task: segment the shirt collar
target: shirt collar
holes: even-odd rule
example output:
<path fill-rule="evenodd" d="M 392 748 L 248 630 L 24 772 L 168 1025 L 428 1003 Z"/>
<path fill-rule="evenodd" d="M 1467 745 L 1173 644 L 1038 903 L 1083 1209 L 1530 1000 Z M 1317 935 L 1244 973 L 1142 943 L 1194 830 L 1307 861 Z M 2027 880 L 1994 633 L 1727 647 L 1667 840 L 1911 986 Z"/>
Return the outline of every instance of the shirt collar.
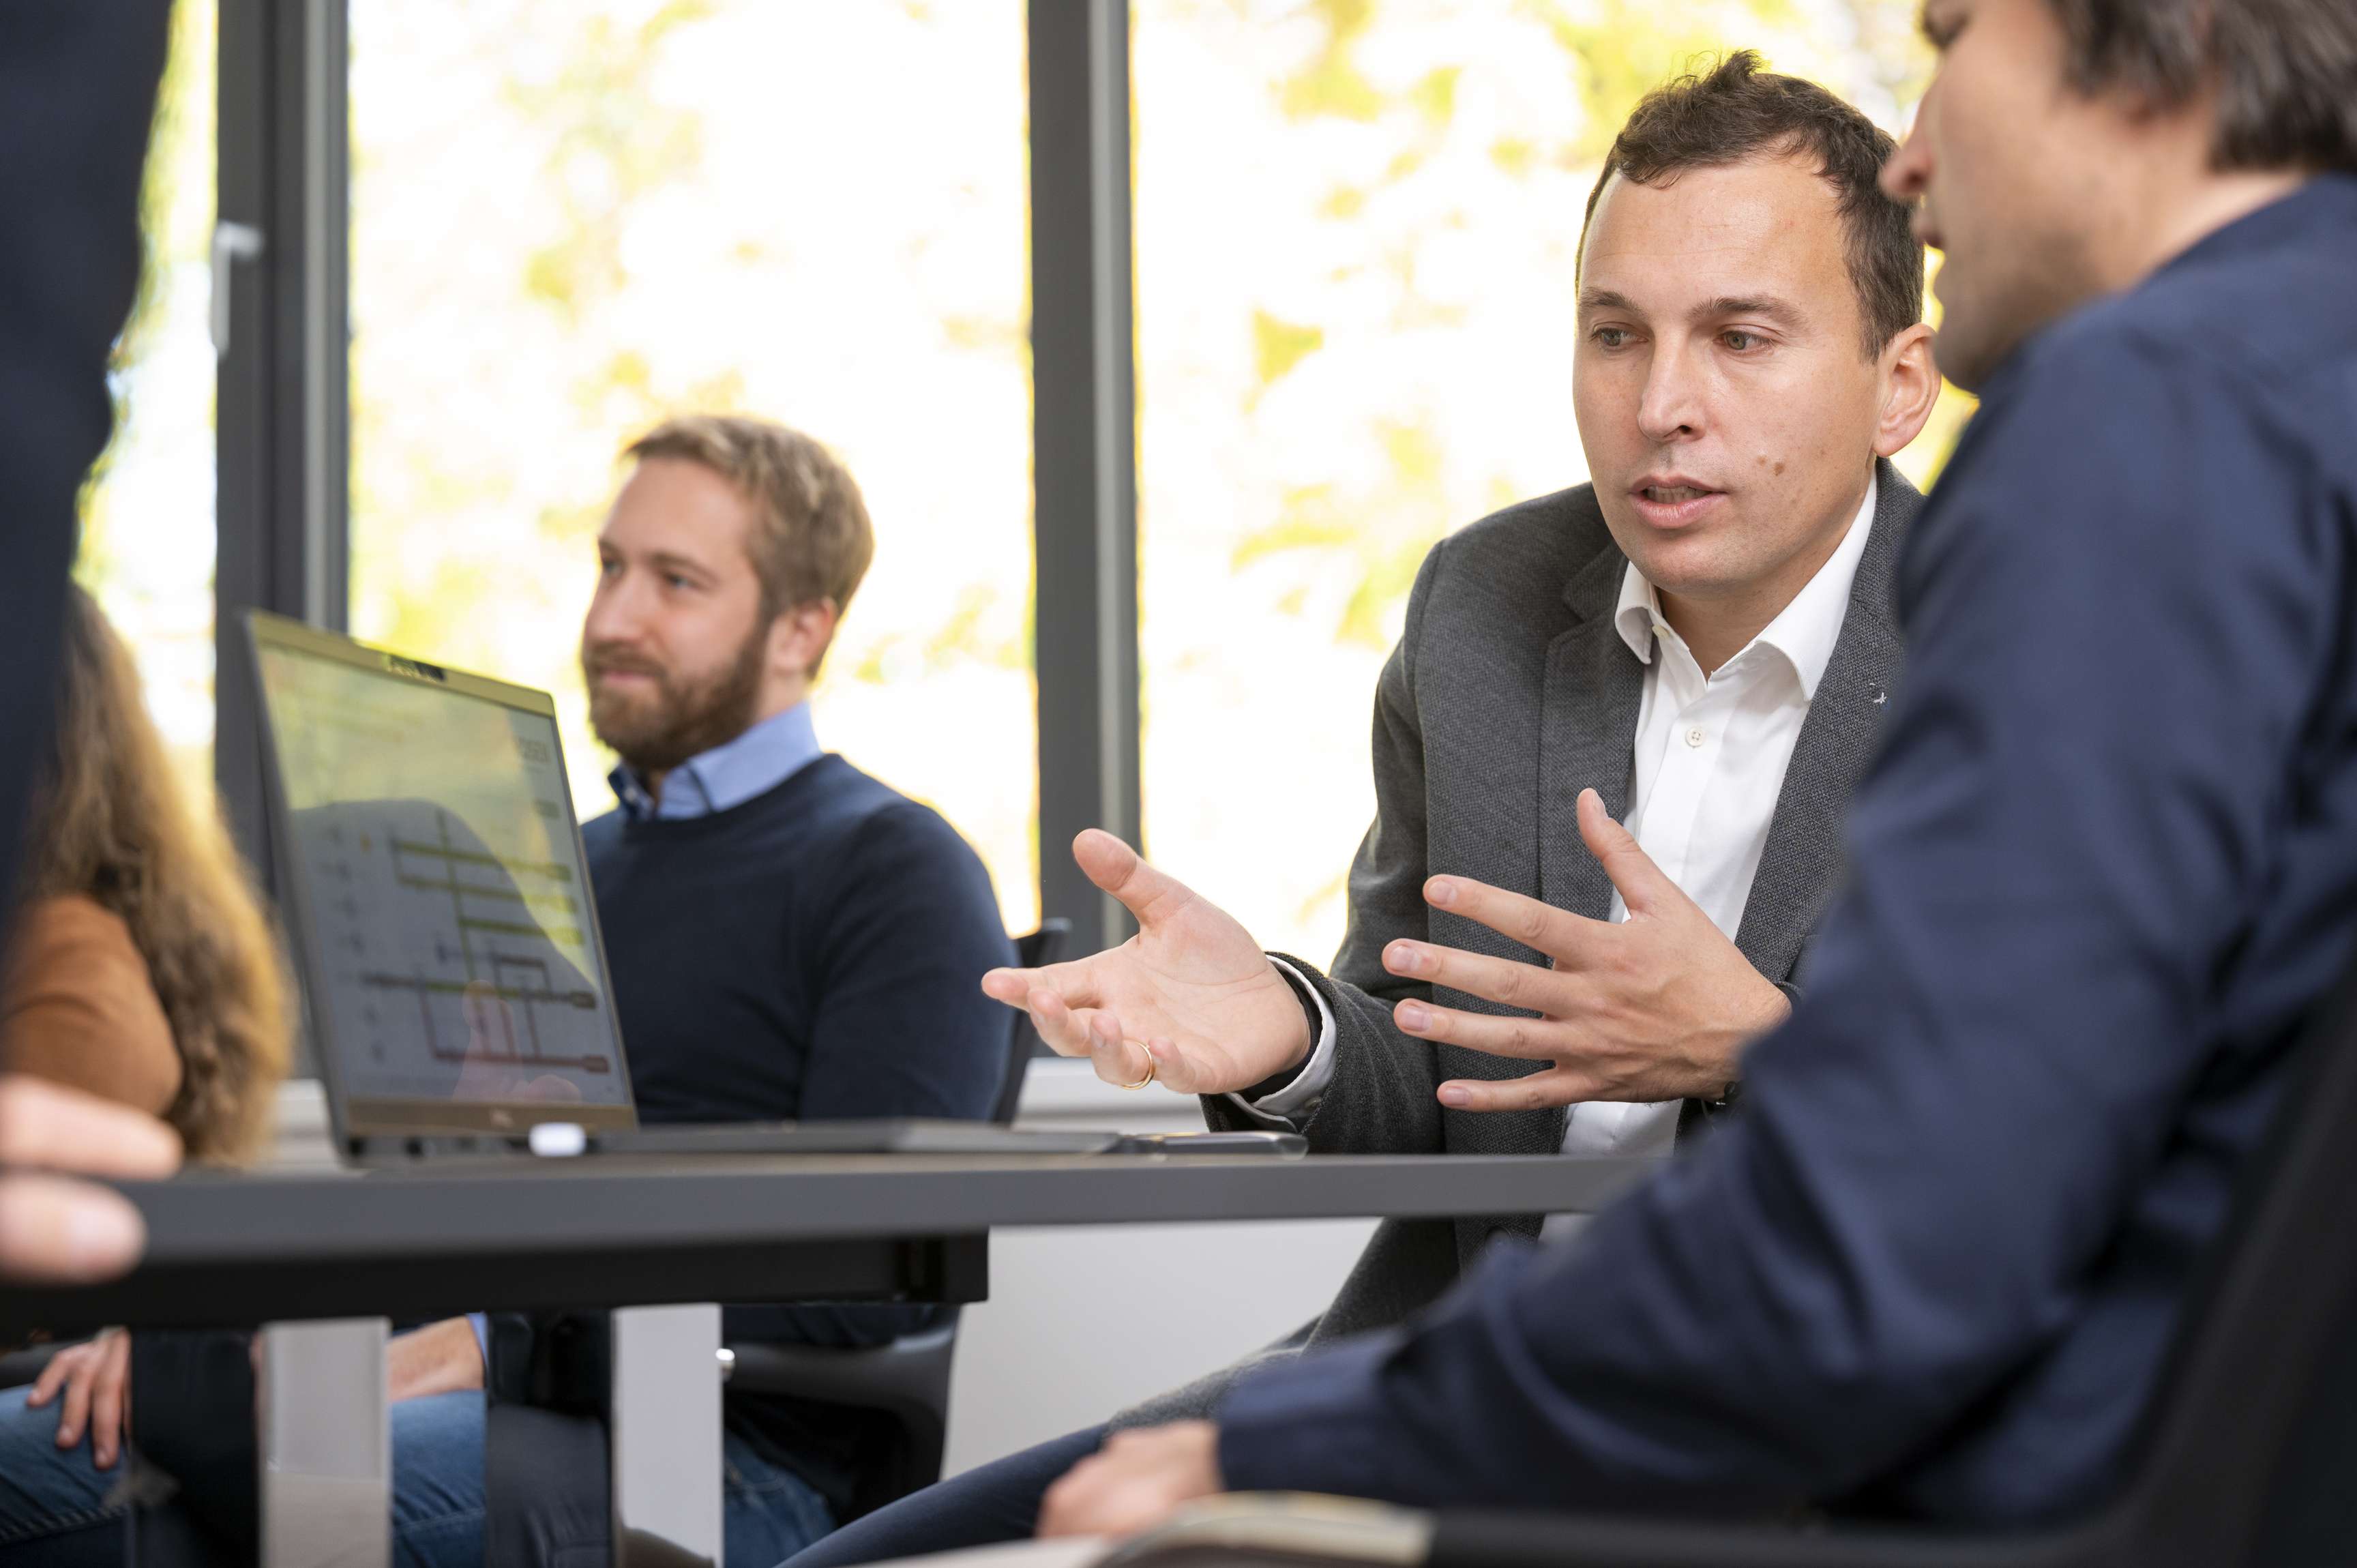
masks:
<path fill-rule="evenodd" d="M 1839 639 L 1857 572 L 1868 540 L 1878 499 L 1878 477 L 1871 475 L 1865 497 L 1839 546 L 1801 591 L 1757 637 L 1752 646 L 1771 647 L 1783 655 L 1799 680 L 1804 699 L 1811 701 Z M 1674 635 L 1661 614 L 1658 593 L 1631 561 L 1626 569 L 1615 614 L 1616 629 L 1641 662 L 1652 663 L 1657 627 L 1665 635 Z"/>
<path fill-rule="evenodd" d="M 734 738 L 689 759 L 667 774 L 659 802 L 638 772 L 625 763 L 609 773 L 609 782 L 628 821 L 690 819 L 724 811 L 770 790 L 822 756 L 810 705 L 806 701 L 753 725 Z"/>

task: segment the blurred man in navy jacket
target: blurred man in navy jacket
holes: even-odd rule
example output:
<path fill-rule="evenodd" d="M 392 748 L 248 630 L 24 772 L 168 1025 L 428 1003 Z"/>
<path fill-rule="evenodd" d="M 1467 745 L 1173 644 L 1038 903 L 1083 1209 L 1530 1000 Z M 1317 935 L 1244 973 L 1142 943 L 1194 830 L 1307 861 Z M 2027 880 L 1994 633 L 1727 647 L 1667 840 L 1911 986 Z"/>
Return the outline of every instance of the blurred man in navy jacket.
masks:
<path fill-rule="evenodd" d="M 2202 1254 L 2225 1226 L 2233 1181 L 2270 1122 L 2293 1039 L 2348 957 L 2357 919 L 2357 650 L 2348 639 L 2357 532 L 2357 14 L 2342 0 L 1929 0 L 1923 18 L 1942 67 L 1885 185 L 1920 204 L 1919 232 L 1943 251 L 1942 366 L 1985 402 L 1902 553 L 1900 593 L 1910 659 L 1880 757 L 1853 800 L 1851 886 L 1827 921 L 1795 1016 L 1751 1052 L 1744 1113 L 1566 1247 L 1507 1251 L 1418 1324 L 1246 1380 L 1208 1422 L 1119 1436 L 1049 1495 L 1044 1532 L 1130 1530 L 1208 1491 L 1299 1489 L 1432 1503 L 1744 1512 L 1802 1504 L 1983 1523 L 2037 1520 L 2086 1507 L 2115 1478 Z M 1453 909 L 1492 908 L 1488 891 L 1441 877 Z"/>
<path fill-rule="evenodd" d="M 141 257 L 137 196 L 167 42 L 166 0 L 13 0 L 0 10 L 0 527 L 9 567 L 0 585 L 0 917 L 13 905 L 19 830 L 50 725 L 66 581 L 77 541 L 76 496 L 113 428 L 107 357 L 131 305 Z M 107 1278 L 130 1265 L 145 1243 L 138 1213 L 113 1193 L 50 1176 L 0 1176 L 0 1277 L 54 1280 Z M 129 1176 L 161 1176 L 178 1163 L 177 1143 L 158 1122 L 47 1085 L 0 1077 L 0 1164 Z"/>

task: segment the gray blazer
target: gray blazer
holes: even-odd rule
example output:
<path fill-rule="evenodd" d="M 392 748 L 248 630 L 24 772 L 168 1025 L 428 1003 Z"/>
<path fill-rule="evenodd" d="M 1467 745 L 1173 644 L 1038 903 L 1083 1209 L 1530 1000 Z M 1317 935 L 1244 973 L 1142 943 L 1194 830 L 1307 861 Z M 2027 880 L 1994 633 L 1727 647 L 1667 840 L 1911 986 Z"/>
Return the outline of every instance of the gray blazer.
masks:
<path fill-rule="evenodd" d="M 1392 1004 L 1413 994 L 1471 1012 L 1508 1013 L 1496 1003 L 1391 977 L 1379 961 L 1385 944 L 1401 937 L 1531 961 L 1540 956 L 1468 919 L 1431 909 L 1420 894 L 1427 875 L 1445 870 L 1525 894 L 1591 918 L 1606 916 L 1613 890 L 1577 831 L 1576 796 L 1593 786 L 1616 820 L 1627 815 L 1644 668 L 1612 624 L 1628 558 L 1612 542 L 1589 485 L 1501 510 L 1440 542 L 1426 558 L 1412 591 L 1404 635 L 1379 678 L 1372 741 L 1377 813 L 1351 868 L 1347 932 L 1330 975 L 1288 957 L 1320 992 L 1337 1019 L 1333 1079 L 1302 1130 L 1315 1153 L 1543 1155 L 1561 1149 L 1567 1112 L 1470 1112 L 1443 1109 L 1435 1097 L 1440 1081 L 1523 1077 L 1530 1064 L 1405 1036 L 1391 1022 Z M 1899 673 L 1902 649 L 1890 599 L 1899 542 L 1923 499 L 1887 461 L 1878 464 L 1878 502 L 1841 633 L 1793 749 L 1736 944 L 1765 977 L 1790 983 L 1840 873 L 1839 829 L 1848 798 L 1878 744 L 1888 687 Z M 1269 1350 L 1115 1417 L 1117 1427 L 1209 1415 L 1237 1377 L 1266 1359 L 1398 1323 L 1444 1293 L 1495 1233 L 1536 1235 L 1539 1215 L 1384 1222 L 1325 1314 Z M 1213 1128 L 1255 1127 L 1225 1096 L 1203 1101 Z"/>

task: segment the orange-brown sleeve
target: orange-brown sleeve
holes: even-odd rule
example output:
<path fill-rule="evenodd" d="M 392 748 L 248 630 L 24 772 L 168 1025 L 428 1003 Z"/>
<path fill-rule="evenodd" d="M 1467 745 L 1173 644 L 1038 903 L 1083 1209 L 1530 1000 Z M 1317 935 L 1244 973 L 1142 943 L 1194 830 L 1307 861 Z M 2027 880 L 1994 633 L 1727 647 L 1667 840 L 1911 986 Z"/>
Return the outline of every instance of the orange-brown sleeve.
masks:
<path fill-rule="evenodd" d="M 9 1068 L 159 1115 L 170 1105 L 180 1085 L 182 1069 L 169 1026 L 144 961 L 122 919 L 90 899 L 76 897 L 42 899 L 22 909 L 0 993 L 0 1057 Z"/>

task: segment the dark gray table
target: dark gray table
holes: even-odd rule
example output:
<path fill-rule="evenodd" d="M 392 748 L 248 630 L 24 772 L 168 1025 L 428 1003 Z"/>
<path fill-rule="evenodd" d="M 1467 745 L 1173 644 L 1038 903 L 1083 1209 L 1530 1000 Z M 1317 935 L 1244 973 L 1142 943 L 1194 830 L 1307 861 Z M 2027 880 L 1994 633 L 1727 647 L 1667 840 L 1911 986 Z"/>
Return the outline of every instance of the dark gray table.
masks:
<path fill-rule="evenodd" d="M 978 1301 L 987 1294 L 987 1233 L 996 1226 L 1440 1217 L 1594 1211 L 1654 1162 L 1572 1157 L 1375 1156 L 1288 1159 L 1241 1155 L 802 1156 L 452 1162 L 363 1174 L 188 1175 L 166 1183 L 121 1184 L 150 1227 L 148 1255 L 126 1278 L 99 1287 L 0 1291 L 0 1333 L 121 1324 L 138 1328 L 270 1326 L 259 1352 L 264 1561 L 274 1568 L 381 1564 L 390 1467 L 383 1389 L 387 1321 L 447 1316 L 473 1309 L 615 1308 L 610 1444 L 618 1563 L 716 1561 L 719 1540 L 719 1303 L 827 1300 Z"/>
<path fill-rule="evenodd" d="M 189 1326 L 367 1316 L 420 1319 L 469 1309 L 806 1299 L 981 1300 L 981 1251 L 955 1243 L 999 1226 L 1589 1212 L 1642 1174 L 1646 1162 L 1555 1156 L 1333 1156 L 1284 1161 L 1262 1156 L 812 1156 L 669 1161 L 610 1158 L 440 1165 L 359 1175 L 190 1175 L 167 1182 L 120 1186 L 147 1218 L 150 1249 L 139 1269 L 112 1284 L 79 1289 L 12 1288 L 0 1294 L 0 1333 L 72 1326 Z"/>

